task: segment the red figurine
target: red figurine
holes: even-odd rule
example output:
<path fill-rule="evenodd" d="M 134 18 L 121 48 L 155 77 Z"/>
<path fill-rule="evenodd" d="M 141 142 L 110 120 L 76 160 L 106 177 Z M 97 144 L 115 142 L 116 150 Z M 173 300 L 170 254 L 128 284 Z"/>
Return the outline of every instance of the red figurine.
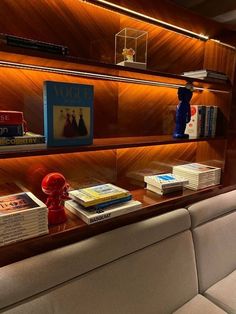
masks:
<path fill-rule="evenodd" d="M 63 223 L 67 220 L 63 204 L 63 201 L 69 199 L 68 195 L 68 191 L 69 185 L 66 181 L 64 176 L 60 173 L 54 172 L 55 173 L 50 173 L 45 176 L 42 181 L 41 188 L 42 186 L 42 191 L 49 196 L 47 197 L 46 204 L 49 210 L 48 216 L 49 224 L 52 225 Z"/>

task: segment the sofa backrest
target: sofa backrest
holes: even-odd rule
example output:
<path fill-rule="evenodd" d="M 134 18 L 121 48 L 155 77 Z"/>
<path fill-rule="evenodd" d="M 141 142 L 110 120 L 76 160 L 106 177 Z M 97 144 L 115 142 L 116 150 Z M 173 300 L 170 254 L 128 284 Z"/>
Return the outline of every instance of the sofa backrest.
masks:
<path fill-rule="evenodd" d="M 236 268 L 236 191 L 231 191 L 199 202 L 192 205 L 188 208 L 191 218 L 193 238 L 194 242 L 198 273 L 199 283 L 199 288 L 201 293 L 208 289 L 212 285 L 223 278 L 230 273 Z"/>
<path fill-rule="evenodd" d="M 163 215 L 116 229 L 69 246 L 52 251 L 3 267 L 0 271 L 0 308 L 4 308 L 5 313 L 64 313 L 102 314 L 125 313 L 134 314 L 145 313 L 158 313 L 167 314 L 172 312 L 196 295 L 198 291 L 195 258 L 191 232 L 188 230 L 190 226 L 190 218 L 187 209 L 180 209 Z"/>

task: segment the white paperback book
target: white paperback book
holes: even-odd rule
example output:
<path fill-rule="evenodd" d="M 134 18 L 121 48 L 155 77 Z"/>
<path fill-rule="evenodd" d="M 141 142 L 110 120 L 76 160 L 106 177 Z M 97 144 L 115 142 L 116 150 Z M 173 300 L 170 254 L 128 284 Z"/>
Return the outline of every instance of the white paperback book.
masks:
<path fill-rule="evenodd" d="M 124 203 L 112 205 L 101 210 L 91 209 L 86 209 L 75 201 L 74 200 L 70 200 L 65 202 L 65 208 L 76 215 L 81 219 L 88 224 L 92 224 L 95 223 L 125 214 L 135 211 L 142 207 L 142 203 L 140 202 L 135 200 L 131 200 Z"/>
<path fill-rule="evenodd" d="M 158 187 L 158 188 L 163 190 L 163 189 L 172 187 L 181 186 L 181 187 L 187 184 L 188 184 L 188 180 L 182 177 L 176 175 L 172 173 L 164 173 L 166 174 L 161 174 L 149 176 L 145 176 L 144 179 L 145 182 L 150 185 Z"/>
<path fill-rule="evenodd" d="M 191 106 L 191 118 L 190 122 L 186 125 L 185 133 L 189 135 L 189 138 L 196 138 L 200 137 L 201 125 L 201 118 L 202 118 L 201 114 L 202 106 L 192 105 Z"/>

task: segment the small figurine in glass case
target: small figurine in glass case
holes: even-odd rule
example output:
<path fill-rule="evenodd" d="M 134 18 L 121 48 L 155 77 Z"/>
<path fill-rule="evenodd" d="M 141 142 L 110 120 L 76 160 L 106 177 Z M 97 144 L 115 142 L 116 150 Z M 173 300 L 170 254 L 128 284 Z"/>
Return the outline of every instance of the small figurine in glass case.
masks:
<path fill-rule="evenodd" d="M 133 57 L 135 54 L 135 53 L 134 49 L 130 48 L 124 48 L 122 54 L 125 58 L 125 60 L 129 62 L 133 62 L 134 61 Z"/>
<path fill-rule="evenodd" d="M 64 201 L 69 199 L 68 194 L 69 185 L 66 181 L 64 176 L 62 174 L 55 172 L 47 174 L 44 178 L 43 178 L 41 186 L 44 193 L 48 195 L 46 202 L 49 211 L 48 214 L 48 220 L 50 225 L 53 225 L 63 223 L 67 220 L 64 208 Z"/>
<path fill-rule="evenodd" d="M 176 124 L 175 129 L 173 135 L 174 138 L 187 138 L 190 136 L 187 134 L 185 134 L 186 123 L 190 122 L 191 116 L 191 114 L 190 100 L 192 99 L 193 88 L 192 84 L 188 83 L 183 87 L 179 87 L 178 90 L 178 97 L 180 101 L 177 107 L 176 112 L 175 120 Z"/>

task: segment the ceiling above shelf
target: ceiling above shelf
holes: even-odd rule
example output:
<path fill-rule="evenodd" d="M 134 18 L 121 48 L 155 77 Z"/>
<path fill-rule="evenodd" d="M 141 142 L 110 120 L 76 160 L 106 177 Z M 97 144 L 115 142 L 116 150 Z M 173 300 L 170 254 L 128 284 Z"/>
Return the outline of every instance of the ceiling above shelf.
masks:
<path fill-rule="evenodd" d="M 171 2 L 172 2 L 188 9 L 200 15 L 226 25 L 230 27 L 231 29 L 236 30 L 236 11 L 235 0 L 226 0 L 222 1 L 208 0 L 171 0 Z"/>

